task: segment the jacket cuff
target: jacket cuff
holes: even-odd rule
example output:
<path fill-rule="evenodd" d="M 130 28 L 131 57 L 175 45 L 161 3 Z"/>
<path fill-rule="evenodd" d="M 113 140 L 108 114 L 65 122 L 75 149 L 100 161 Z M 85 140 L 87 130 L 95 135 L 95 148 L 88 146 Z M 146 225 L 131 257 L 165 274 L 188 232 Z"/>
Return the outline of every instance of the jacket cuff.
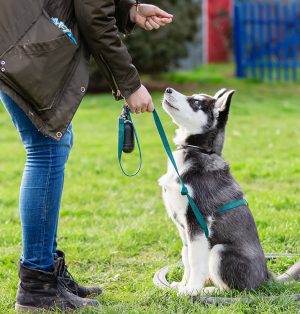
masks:
<path fill-rule="evenodd" d="M 131 21 L 130 18 L 130 10 L 132 6 L 136 3 L 134 0 L 121 0 L 116 8 L 116 16 L 117 24 L 119 31 L 127 35 L 131 33 L 133 30 L 136 24 Z"/>
<path fill-rule="evenodd" d="M 136 71 L 134 75 L 127 81 L 126 85 L 120 84 L 121 93 L 124 98 L 127 99 L 142 86 L 141 81 L 138 72 Z M 114 97 L 118 100 L 120 100 L 116 98 L 117 97 Z"/>

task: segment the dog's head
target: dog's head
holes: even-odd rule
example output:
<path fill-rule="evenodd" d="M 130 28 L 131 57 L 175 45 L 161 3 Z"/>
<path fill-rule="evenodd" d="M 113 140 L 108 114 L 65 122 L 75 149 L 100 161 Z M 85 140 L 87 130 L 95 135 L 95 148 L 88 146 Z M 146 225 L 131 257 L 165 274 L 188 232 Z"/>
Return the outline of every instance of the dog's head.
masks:
<path fill-rule="evenodd" d="M 223 146 L 224 138 L 224 131 L 228 117 L 232 95 L 234 94 L 234 90 L 220 89 L 213 97 L 205 94 L 195 94 L 191 96 L 186 96 L 171 88 L 167 88 L 164 95 L 163 104 L 164 110 L 172 117 L 174 122 L 178 125 L 182 135 L 183 133 L 186 140 L 183 140 L 181 135 L 181 143 L 177 142 L 176 144 L 184 144 L 184 142 L 189 144 L 188 139 L 197 138 L 202 141 L 207 137 L 210 137 L 210 142 L 212 141 L 212 137 L 214 137 L 220 141 L 220 135 L 223 138 L 221 147 Z M 210 149 L 214 149 L 211 146 Z"/>

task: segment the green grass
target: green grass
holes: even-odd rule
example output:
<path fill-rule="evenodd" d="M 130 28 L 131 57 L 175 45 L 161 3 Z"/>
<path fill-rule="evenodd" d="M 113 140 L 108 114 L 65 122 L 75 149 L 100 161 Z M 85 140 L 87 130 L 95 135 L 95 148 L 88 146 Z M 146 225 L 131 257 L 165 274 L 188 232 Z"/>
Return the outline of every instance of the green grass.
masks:
<path fill-rule="evenodd" d="M 180 259 L 181 242 L 174 226 L 169 219 L 164 208 L 157 180 L 166 170 L 166 158 L 150 114 L 134 117 L 142 146 L 144 161 L 143 171 L 136 178 L 128 178 L 122 175 L 117 162 L 117 119 L 122 103 L 115 103 L 110 95 L 97 96 L 86 96 L 74 120 L 75 143 L 67 167 L 59 230 L 59 247 L 65 250 L 69 267 L 75 278 L 83 283 L 98 284 L 105 288 L 106 294 L 99 299 L 103 305 L 102 309 L 81 311 L 77 313 L 299 313 L 300 305 L 291 301 L 288 295 L 292 293 L 300 293 L 300 284 L 288 285 L 269 284 L 250 294 L 256 299 L 253 305 L 239 303 L 229 306 L 204 306 L 193 302 L 188 298 L 180 298 L 173 292 L 159 290 L 152 284 L 152 278 L 156 270 L 167 264 L 173 264 Z M 179 83 L 198 81 L 198 77 L 203 77 L 196 90 L 187 91 L 213 93 L 223 86 L 236 89 L 229 122 L 224 155 L 231 165 L 232 173 L 245 192 L 256 221 L 263 248 L 267 252 L 281 252 L 300 253 L 300 128 L 299 86 L 293 85 L 259 84 L 252 82 L 240 82 L 226 75 L 233 70 L 229 67 L 226 73 L 217 68 L 204 71 L 198 70 L 185 76 Z M 21 234 L 18 209 L 18 192 L 25 156 L 23 148 L 6 112 L 0 107 L 0 313 L 12 313 L 17 283 L 17 263 L 21 248 Z M 161 94 L 155 94 L 154 99 L 169 138 L 173 137 L 175 127 L 159 105 Z M 269 264 L 271 271 L 278 275 L 297 260 L 284 258 Z M 136 155 L 126 156 L 126 166 L 133 170 L 137 162 Z M 264 298 L 270 295 L 281 295 L 278 301 L 269 301 Z M 167 77 L 177 84 L 179 73 Z M 178 270 L 170 274 L 175 278 L 180 277 Z M 212 72 L 219 80 L 210 80 Z M 205 82 L 205 71 L 208 78 Z M 230 291 L 234 295 L 241 294 Z"/>

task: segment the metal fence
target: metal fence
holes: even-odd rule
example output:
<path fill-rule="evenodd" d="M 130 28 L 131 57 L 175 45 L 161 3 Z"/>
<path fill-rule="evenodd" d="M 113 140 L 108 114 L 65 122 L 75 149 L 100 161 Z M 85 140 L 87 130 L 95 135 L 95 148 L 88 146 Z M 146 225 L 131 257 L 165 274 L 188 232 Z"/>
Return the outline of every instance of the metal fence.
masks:
<path fill-rule="evenodd" d="M 267 1 L 259 0 L 251 1 L 235 1 L 234 8 L 234 37 L 235 53 L 237 72 L 237 77 L 249 77 L 261 80 L 283 80 L 287 81 L 294 80 L 296 82 L 300 65 L 299 61 L 300 43 L 300 0 Z"/>

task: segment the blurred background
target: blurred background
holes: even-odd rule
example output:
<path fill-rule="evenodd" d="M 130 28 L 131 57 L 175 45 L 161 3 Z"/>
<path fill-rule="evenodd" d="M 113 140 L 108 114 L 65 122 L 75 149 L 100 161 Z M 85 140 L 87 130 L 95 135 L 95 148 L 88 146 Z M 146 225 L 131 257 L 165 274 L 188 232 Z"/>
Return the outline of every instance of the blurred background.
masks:
<path fill-rule="evenodd" d="M 233 98 L 223 154 L 230 165 L 232 173 L 243 189 L 255 219 L 264 252 L 300 253 L 300 113 L 299 96 L 300 0 L 163 0 L 149 0 L 175 15 L 174 23 L 156 31 L 147 32 L 136 28 L 133 34 L 124 38 L 144 83 L 150 91 L 170 142 L 176 127 L 160 105 L 164 90 L 168 85 L 188 95 L 201 92 L 213 95 L 222 87 L 235 89 L 236 93 Z M 205 307 L 200 304 L 156 289 L 152 282 L 153 274 L 164 265 L 176 263 L 180 259 L 181 241 L 165 210 L 157 181 L 166 171 L 167 159 L 153 121 L 152 114 L 133 115 L 143 153 L 143 171 L 133 179 L 126 178 L 120 171 L 117 158 L 118 118 L 123 102 L 115 102 L 108 87 L 92 61 L 89 94 L 85 96 L 73 121 L 75 143 L 67 165 L 59 231 L 60 248 L 65 250 L 72 273 L 80 282 L 98 284 L 105 289 L 105 296 L 101 298 L 102 307 L 97 313 L 245 313 L 299 313 L 299 303 L 292 303 L 289 294 L 300 293 L 300 284 L 266 286 L 254 293 L 255 303 Z M 13 314 L 17 282 L 17 263 L 21 249 L 21 234 L 18 205 L 19 190 L 25 159 L 25 151 L 7 113 L 0 104 L 0 313 Z M 282 273 L 300 257 L 268 261 L 268 267 L 276 275 Z M 138 163 L 138 150 L 123 155 L 123 165 L 128 172 L 134 172 Z M 282 295 L 279 301 L 266 302 L 265 295 Z"/>
<path fill-rule="evenodd" d="M 175 16 L 174 21 L 171 25 L 157 31 L 146 32 L 136 28 L 133 34 L 124 38 L 126 44 L 133 58 L 134 63 L 143 77 L 144 84 L 151 90 L 160 90 L 169 82 L 162 82 L 171 78 L 165 73 L 201 69 L 204 65 L 217 64 L 227 64 L 227 69 L 232 68 L 230 75 L 257 81 L 297 81 L 298 77 L 300 38 L 300 0 L 254 0 L 250 1 L 240 0 L 167 0 L 163 1 L 153 0 L 147 2 L 158 5 Z M 110 91 L 93 61 L 92 60 L 89 92 Z M 224 70 L 224 66 L 219 67 L 220 75 Z M 215 66 L 214 68 L 214 75 L 217 75 Z"/>

